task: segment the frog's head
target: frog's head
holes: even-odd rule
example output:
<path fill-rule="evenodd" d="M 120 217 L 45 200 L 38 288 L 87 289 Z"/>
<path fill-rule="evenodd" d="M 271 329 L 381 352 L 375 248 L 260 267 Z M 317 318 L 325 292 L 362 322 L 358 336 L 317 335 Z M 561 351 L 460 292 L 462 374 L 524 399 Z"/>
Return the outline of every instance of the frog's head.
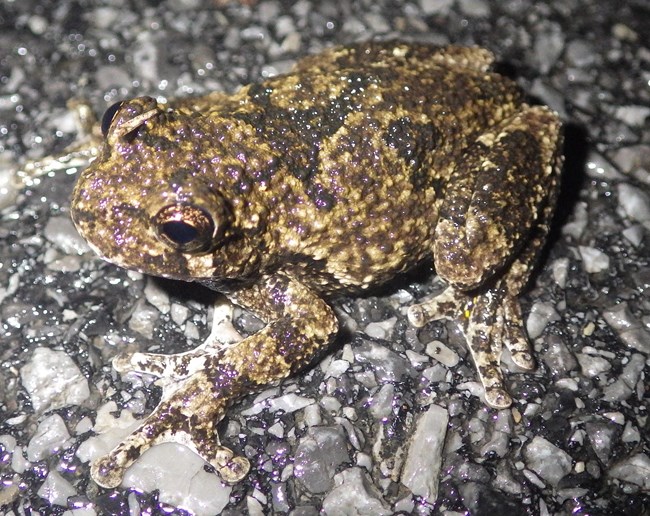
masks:
<path fill-rule="evenodd" d="M 113 106 L 107 111 L 102 124 L 105 143 L 96 160 L 80 175 L 74 190 L 71 210 L 72 218 L 79 232 L 99 255 L 112 263 L 149 274 L 180 279 L 207 278 L 238 273 L 223 268 L 224 258 L 218 256 L 227 243 L 239 237 L 241 228 L 236 228 L 232 202 L 223 196 L 215 167 L 223 169 L 222 158 L 214 156 L 214 143 L 207 143 L 196 124 L 190 121 L 191 114 L 169 113 L 152 98 L 142 97 Z"/>

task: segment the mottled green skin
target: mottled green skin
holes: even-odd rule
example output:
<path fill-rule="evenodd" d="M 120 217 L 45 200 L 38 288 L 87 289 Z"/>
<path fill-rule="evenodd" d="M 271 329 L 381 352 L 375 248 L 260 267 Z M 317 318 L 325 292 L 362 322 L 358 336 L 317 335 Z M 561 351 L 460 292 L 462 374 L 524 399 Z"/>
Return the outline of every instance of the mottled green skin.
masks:
<path fill-rule="evenodd" d="M 350 293 L 380 284 L 426 260 L 434 259 L 436 270 L 451 286 L 438 298 L 411 308 L 409 317 L 416 326 L 444 316 L 460 321 L 486 389 L 486 402 L 500 408 L 511 403 L 498 368 L 502 342 L 512 349 L 514 361 L 526 368 L 533 367 L 516 297 L 527 280 L 537 252 L 545 240 L 556 194 L 561 139 L 559 118 L 545 107 L 529 107 L 512 81 L 489 71 L 493 56 L 482 48 L 438 47 L 391 42 L 337 48 L 301 60 L 291 73 L 249 86 L 232 95 L 217 94 L 160 105 L 147 96 L 126 102 L 106 122 L 106 140 L 96 161 L 78 178 L 71 213 L 80 232 L 97 252 L 111 262 L 150 274 L 201 282 L 225 293 L 231 300 L 257 314 L 267 325 L 262 331 L 235 344 L 222 345 L 212 341 L 187 354 L 170 356 L 138 354 L 117 358 L 116 369 L 151 372 L 164 378 L 163 401 L 140 429 L 94 467 L 93 475 L 101 485 L 117 485 L 126 467 L 153 443 L 174 440 L 191 446 L 232 482 L 244 476 L 248 463 L 217 444 L 214 426 L 232 401 L 255 386 L 280 380 L 309 362 L 335 335 L 339 325 L 326 299 L 335 294 Z"/>

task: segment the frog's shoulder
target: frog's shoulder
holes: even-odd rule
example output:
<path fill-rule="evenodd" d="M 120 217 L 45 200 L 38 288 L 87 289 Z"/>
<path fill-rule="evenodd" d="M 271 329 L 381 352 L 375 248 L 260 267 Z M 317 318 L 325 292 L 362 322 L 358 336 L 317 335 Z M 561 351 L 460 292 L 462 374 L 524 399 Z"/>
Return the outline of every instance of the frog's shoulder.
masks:
<path fill-rule="evenodd" d="M 441 66 L 485 72 L 490 70 L 495 60 L 494 54 L 490 50 L 476 46 L 459 46 L 455 45 L 439 46 L 423 43 L 413 43 L 402 41 L 368 41 L 346 46 L 339 46 L 333 47 L 319 54 L 307 56 L 296 63 L 293 70 L 296 73 L 319 70 L 323 73 L 344 69 L 359 69 L 369 67 L 388 67 L 400 69 L 405 67 L 415 69 L 425 67 Z"/>

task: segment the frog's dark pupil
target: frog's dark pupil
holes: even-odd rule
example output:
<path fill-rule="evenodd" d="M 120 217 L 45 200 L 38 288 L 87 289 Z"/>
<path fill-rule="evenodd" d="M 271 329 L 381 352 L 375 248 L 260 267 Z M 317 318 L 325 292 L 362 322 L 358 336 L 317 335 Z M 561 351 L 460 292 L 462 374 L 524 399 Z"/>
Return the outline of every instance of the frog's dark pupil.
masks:
<path fill-rule="evenodd" d="M 184 246 L 194 241 L 199 235 L 197 228 L 183 221 L 168 221 L 162 225 L 162 231 L 167 238 L 180 246 Z"/>
<path fill-rule="evenodd" d="M 102 135 L 106 136 L 114 119 L 117 112 L 123 104 L 122 100 L 111 105 L 105 112 L 102 118 L 101 127 Z"/>

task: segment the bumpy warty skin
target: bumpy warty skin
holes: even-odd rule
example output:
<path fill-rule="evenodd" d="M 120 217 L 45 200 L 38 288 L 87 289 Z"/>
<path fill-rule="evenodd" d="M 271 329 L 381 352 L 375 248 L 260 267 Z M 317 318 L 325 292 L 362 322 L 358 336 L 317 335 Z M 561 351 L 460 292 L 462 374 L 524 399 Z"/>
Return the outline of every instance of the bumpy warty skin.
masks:
<path fill-rule="evenodd" d="M 189 445 L 213 464 L 224 478 L 236 482 L 249 467 L 224 447 L 210 448 L 205 440 L 216 439 L 213 423 L 197 422 L 181 405 L 200 399 L 204 419 L 219 421 L 230 403 L 253 387 L 280 380 L 308 363 L 336 335 L 338 323 L 327 301 L 333 294 L 352 294 L 383 283 L 427 260 L 434 260 L 436 271 L 450 286 L 436 299 L 412 307 L 408 316 L 416 326 L 441 317 L 457 320 L 466 336 L 484 386 L 488 404 L 501 408 L 511 404 L 499 367 L 502 343 L 509 347 L 517 364 L 530 369 L 533 363 L 516 298 L 527 281 L 540 248 L 544 244 L 557 193 L 562 129 L 557 115 L 544 107 L 528 105 L 514 82 L 489 70 L 494 57 L 485 49 L 371 42 L 348 47 L 338 47 L 301 60 L 291 73 L 247 86 L 232 95 L 219 93 L 161 104 L 146 96 L 124 102 L 109 111 L 104 121 L 105 142 L 97 159 L 80 176 L 73 194 L 72 217 L 80 232 L 98 254 L 117 265 L 158 276 L 200 282 L 223 292 L 234 302 L 252 311 L 268 324 L 265 329 L 233 346 L 204 345 L 188 356 L 133 355 L 116 360 L 118 370 L 134 369 L 172 378 L 155 413 L 95 469 L 94 476 L 103 485 L 119 483 L 123 469 L 152 444 L 172 439 Z M 162 405 L 170 416 L 160 419 Z"/>

